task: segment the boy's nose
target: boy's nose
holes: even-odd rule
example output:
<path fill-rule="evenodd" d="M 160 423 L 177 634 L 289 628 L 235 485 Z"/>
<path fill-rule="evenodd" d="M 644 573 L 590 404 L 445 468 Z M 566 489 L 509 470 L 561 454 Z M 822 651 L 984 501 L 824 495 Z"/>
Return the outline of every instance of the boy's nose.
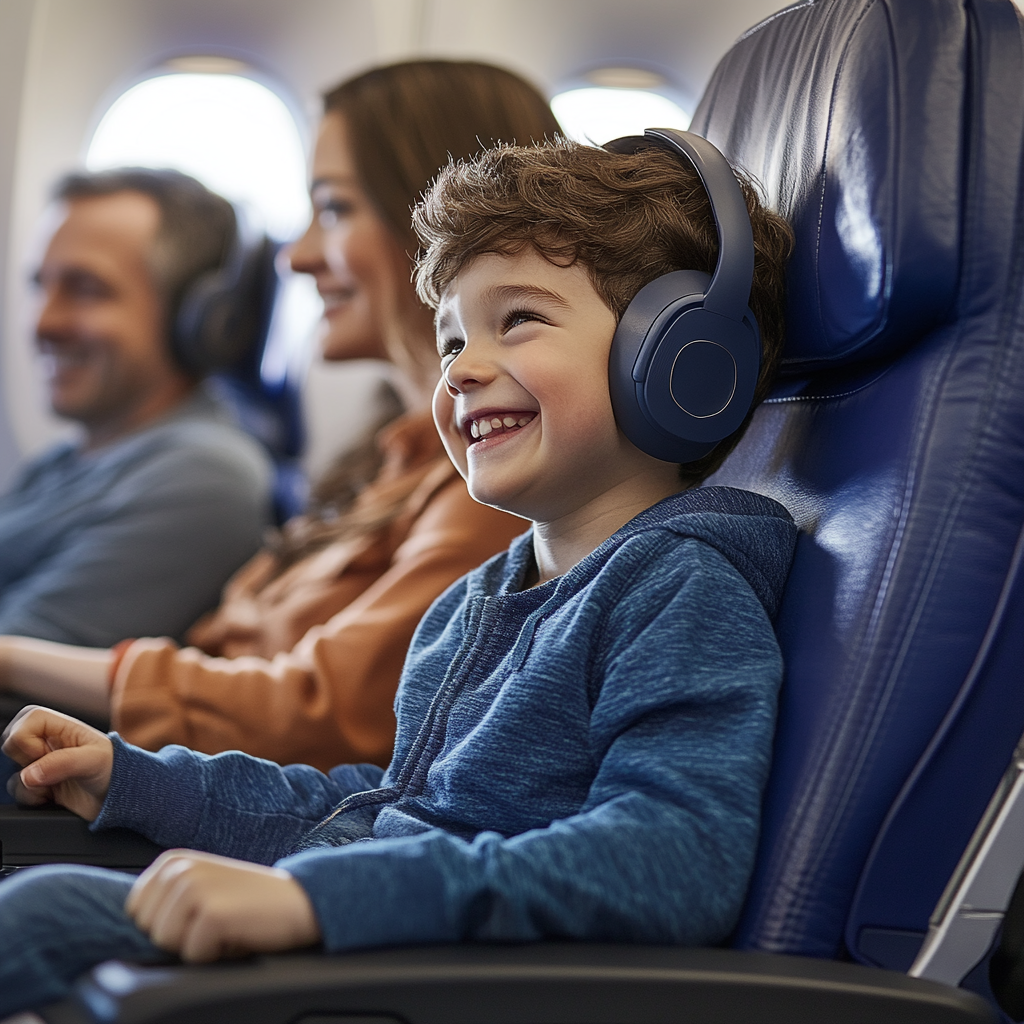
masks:
<path fill-rule="evenodd" d="M 449 393 L 453 397 L 483 385 L 494 379 L 494 371 L 487 363 L 469 352 L 468 348 L 463 348 L 445 367 L 442 376 Z"/>

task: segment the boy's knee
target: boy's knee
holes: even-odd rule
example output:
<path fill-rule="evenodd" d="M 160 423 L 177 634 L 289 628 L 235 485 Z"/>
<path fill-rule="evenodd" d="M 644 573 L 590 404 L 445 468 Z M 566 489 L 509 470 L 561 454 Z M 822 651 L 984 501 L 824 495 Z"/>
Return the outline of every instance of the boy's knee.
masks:
<path fill-rule="evenodd" d="M 92 966 L 106 959 L 153 956 L 156 950 L 125 914 L 124 905 L 134 877 L 98 868 L 67 865 L 49 865 L 24 870 L 0 884 L 0 1018 L 17 1011 L 26 1011 L 64 997 L 75 979 Z"/>

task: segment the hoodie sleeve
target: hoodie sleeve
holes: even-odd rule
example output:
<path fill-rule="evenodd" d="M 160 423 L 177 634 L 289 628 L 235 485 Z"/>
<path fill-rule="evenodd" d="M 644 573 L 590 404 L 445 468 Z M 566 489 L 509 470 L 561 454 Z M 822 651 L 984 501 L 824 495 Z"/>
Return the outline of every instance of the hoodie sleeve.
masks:
<path fill-rule="evenodd" d="M 116 827 L 133 829 L 163 847 L 184 847 L 269 865 L 295 847 L 300 837 L 349 795 L 378 787 L 384 771 L 370 764 L 340 766 L 326 775 L 307 765 L 282 766 L 235 751 L 212 756 L 171 745 L 154 754 L 124 742 L 117 734 L 110 734 L 114 744 L 112 782 L 101 812 L 90 828 L 97 830 Z"/>
<path fill-rule="evenodd" d="M 747 583 L 722 555 L 697 541 L 674 549 L 669 570 L 646 578 L 617 603 L 607 623 L 602 679 L 591 717 L 592 754 L 600 767 L 580 813 L 510 838 L 488 831 L 468 840 L 440 831 L 300 853 L 280 862 L 307 890 L 316 911 L 328 950 L 396 944 L 477 940 L 526 941 L 555 937 L 688 944 L 720 942 L 735 924 L 752 868 L 782 670 L 781 657 L 767 614 Z"/>

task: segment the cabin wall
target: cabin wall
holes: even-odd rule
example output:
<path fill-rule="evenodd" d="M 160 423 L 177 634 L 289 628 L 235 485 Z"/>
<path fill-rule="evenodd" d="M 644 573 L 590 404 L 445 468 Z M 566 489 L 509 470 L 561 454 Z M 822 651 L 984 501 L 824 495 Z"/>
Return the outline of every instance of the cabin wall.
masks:
<path fill-rule="evenodd" d="M 13 240 L 13 200 L 15 172 L 18 150 L 16 143 L 21 116 L 22 99 L 33 13 L 31 0 L 7 0 L 0 8 L 0 325 L 4 352 L 13 345 L 14 333 L 7 328 L 8 315 L 16 289 L 5 286 L 9 279 L 16 280 L 17 276 L 10 267 L 13 245 L 3 244 L 3 240 Z M 23 450 L 16 439 L 0 386 L 0 483 L 6 479 Z M 7 376 L 0 361 L 0 385 Z"/>

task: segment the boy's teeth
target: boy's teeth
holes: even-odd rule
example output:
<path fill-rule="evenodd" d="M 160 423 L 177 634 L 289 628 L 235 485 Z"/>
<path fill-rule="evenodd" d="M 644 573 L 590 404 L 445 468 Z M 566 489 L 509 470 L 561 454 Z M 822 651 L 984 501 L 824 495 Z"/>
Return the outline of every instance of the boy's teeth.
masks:
<path fill-rule="evenodd" d="M 494 431 L 503 429 L 508 430 L 527 425 L 533 418 L 533 414 L 526 414 L 519 417 L 508 415 L 501 417 L 496 416 L 484 419 L 470 421 L 469 431 L 472 439 L 484 438 Z"/>

